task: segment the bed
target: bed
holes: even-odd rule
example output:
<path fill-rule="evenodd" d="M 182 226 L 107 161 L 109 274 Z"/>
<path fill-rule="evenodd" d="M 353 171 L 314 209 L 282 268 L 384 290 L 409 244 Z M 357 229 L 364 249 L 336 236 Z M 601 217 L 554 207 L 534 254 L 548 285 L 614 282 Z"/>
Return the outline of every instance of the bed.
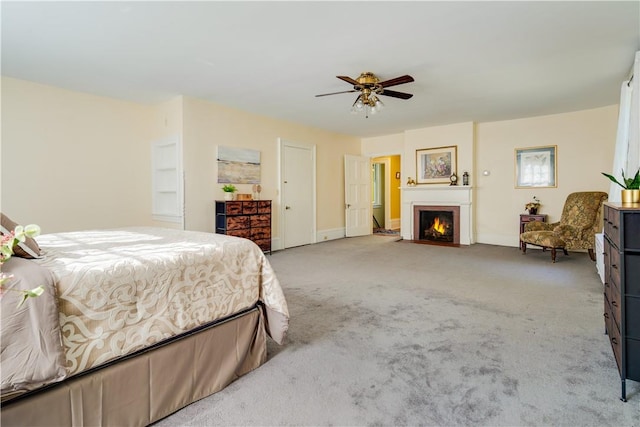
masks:
<path fill-rule="evenodd" d="M 262 251 L 252 241 L 224 235 L 147 227 L 131 228 L 50 234 L 37 237 L 43 257 L 31 260 L 14 257 L 3 265 L 3 271 L 14 274 L 13 285 L 25 290 L 44 283 L 47 292 L 16 309 L 16 300 L 5 294 L 2 299 L 2 403 L 1 420 L 3 425 L 147 425 L 223 388 L 236 379 L 266 362 L 266 335 L 281 345 L 285 340 L 289 318 L 286 300 L 274 271 Z"/>

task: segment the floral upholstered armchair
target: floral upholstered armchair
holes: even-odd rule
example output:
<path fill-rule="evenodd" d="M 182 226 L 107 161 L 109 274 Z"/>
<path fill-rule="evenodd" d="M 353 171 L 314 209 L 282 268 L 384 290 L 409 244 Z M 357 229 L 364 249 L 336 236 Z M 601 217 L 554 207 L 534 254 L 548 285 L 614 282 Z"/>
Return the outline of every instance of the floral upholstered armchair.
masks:
<path fill-rule="evenodd" d="M 569 255 L 567 250 L 587 249 L 591 259 L 595 261 L 594 249 L 595 245 L 595 234 L 602 230 L 602 206 L 608 195 L 604 192 L 577 192 L 569 195 L 565 202 L 560 221 L 555 223 L 531 222 L 526 224 L 523 232 L 520 236 L 522 251 L 526 253 L 527 244 L 541 247 L 545 250 L 550 248 L 552 260 L 555 264 L 557 249 L 562 249 L 565 255 Z"/>

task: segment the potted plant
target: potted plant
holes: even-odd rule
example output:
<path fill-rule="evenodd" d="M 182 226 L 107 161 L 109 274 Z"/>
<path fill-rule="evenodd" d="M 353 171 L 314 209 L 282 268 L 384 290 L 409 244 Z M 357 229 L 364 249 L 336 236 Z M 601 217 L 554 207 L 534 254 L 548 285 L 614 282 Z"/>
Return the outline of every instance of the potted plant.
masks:
<path fill-rule="evenodd" d="M 534 215 L 537 214 L 539 208 L 540 208 L 541 204 L 539 199 L 535 196 L 533 196 L 532 201 L 527 203 L 524 208 L 529 212 L 530 215 Z"/>
<path fill-rule="evenodd" d="M 237 188 L 232 184 L 227 184 L 222 187 L 223 192 L 225 193 L 224 198 L 226 200 L 233 200 L 234 198 L 234 194 L 237 190 Z"/>
<path fill-rule="evenodd" d="M 640 203 L 640 167 L 633 178 L 626 178 L 625 175 L 624 170 L 621 171 L 622 177 L 622 183 L 617 180 L 614 176 L 603 172 L 602 174 L 607 177 L 613 182 L 622 187 L 623 189 L 621 193 L 621 201 L 624 203 Z"/>

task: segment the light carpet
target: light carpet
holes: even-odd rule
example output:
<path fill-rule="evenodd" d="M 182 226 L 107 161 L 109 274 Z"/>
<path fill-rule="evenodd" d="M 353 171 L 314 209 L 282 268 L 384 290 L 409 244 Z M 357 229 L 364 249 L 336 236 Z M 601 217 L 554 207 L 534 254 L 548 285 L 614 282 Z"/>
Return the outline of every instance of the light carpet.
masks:
<path fill-rule="evenodd" d="M 306 426 L 351 425 L 384 426 L 418 425 L 441 426 L 475 425 L 572 426 L 640 426 L 640 383 L 627 381 L 628 403 L 619 401 L 620 381 L 608 339 L 604 332 L 602 286 L 593 263 L 585 253 L 571 253 L 552 264 L 548 253 L 532 250 L 523 255 L 515 248 L 479 244 L 459 248 L 416 244 L 379 235 L 337 240 L 276 252 L 269 257 L 287 296 L 291 318 L 288 340 L 282 347 L 270 342 L 268 362 L 214 395 L 199 401 L 156 424 L 160 426 L 266 426 L 285 425 Z"/>

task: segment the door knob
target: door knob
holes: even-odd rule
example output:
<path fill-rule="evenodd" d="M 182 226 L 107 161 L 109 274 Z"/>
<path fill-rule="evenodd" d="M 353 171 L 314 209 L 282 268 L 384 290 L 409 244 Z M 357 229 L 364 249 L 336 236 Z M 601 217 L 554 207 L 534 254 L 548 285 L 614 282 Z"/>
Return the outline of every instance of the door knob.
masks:
<path fill-rule="evenodd" d="M 287 210 L 291 209 L 290 206 L 285 206 L 286 211 Z"/>

